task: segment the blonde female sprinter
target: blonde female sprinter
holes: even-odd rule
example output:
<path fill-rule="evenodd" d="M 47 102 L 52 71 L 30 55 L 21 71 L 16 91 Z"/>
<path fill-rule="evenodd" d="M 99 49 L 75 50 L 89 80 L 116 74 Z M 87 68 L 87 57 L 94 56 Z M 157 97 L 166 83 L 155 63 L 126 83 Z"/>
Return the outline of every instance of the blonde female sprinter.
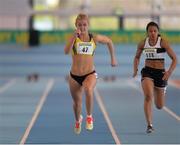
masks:
<path fill-rule="evenodd" d="M 97 34 L 95 35 L 89 32 L 89 20 L 88 15 L 84 14 L 79 14 L 76 19 L 75 23 L 76 29 L 72 35 L 70 39 L 64 49 L 65 54 L 69 54 L 70 51 L 72 54 L 72 64 L 70 72 L 69 83 L 70 90 L 73 100 L 73 106 L 75 118 L 75 124 L 74 131 L 76 134 L 80 134 L 81 130 L 81 125 L 83 118 L 81 114 L 82 114 L 82 94 L 84 90 L 86 97 L 86 110 L 87 114 L 86 119 L 86 129 L 89 130 L 93 130 L 93 94 L 96 83 L 97 75 L 95 69 L 94 62 L 93 58 L 96 47 L 96 44 L 99 42 L 107 45 L 110 54 L 111 60 L 111 64 L 113 67 L 117 65 L 117 60 L 116 60 L 114 48 L 112 40 L 106 36 Z"/>

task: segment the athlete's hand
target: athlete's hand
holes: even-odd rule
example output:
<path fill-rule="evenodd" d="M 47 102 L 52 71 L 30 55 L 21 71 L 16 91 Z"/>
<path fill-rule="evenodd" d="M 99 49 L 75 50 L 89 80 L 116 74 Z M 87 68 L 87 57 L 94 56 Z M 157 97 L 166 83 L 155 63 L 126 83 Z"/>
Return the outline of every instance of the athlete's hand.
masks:
<path fill-rule="evenodd" d="M 166 82 L 169 78 L 171 74 L 171 72 L 169 71 L 165 71 L 164 75 L 162 79 L 162 80 L 166 80 Z"/>
<path fill-rule="evenodd" d="M 137 75 L 138 69 L 135 68 L 133 73 L 133 77 L 134 79 Z"/>
<path fill-rule="evenodd" d="M 79 36 L 81 33 L 80 29 L 76 29 L 74 33 L 76 36 Z"/>
<path fill-rule="evenodd" d="M 114 67 L 118 65 L 118 63 L 116 59 L 114 57 L 111 61 L 111 66 Z"/>
<path fill-rule="evenodd" d="M 134 79 L 137 75 L 137 71 L 134 71 L 133 76 Z"/>

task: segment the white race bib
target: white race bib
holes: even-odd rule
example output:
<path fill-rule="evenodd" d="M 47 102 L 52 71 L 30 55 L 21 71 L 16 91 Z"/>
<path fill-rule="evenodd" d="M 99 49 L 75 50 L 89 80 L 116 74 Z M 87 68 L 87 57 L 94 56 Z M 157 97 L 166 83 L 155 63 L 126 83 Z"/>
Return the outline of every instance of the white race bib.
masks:
<path fill-rule="evenodd" d="M 83 54 L 92 55 L 94 50 L 93 47 L 93 43 L 87 42 L 80 42 L 82 43 L 78 43 L 77 49 L 77 53 L 79 54 Z"/>
<path fill-rule="evenodd" d="M 144 55 L 145 53 L 146 58 L 153 59 L 153 58 L 157 58 L 157 49 L 151 48 L 147 48 L 143 50 Z"/>

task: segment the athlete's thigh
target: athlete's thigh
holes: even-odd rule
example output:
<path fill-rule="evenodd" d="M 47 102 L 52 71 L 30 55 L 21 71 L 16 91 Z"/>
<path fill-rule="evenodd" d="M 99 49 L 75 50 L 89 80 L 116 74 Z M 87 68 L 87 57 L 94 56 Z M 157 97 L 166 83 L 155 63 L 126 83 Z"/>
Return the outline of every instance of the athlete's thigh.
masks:
<path fill-rule="evenodd" d="M 144 91 L 144 95 L 147 96 L 153 96 L 154 92 L 154 83 L 152 79 L 147 77 L 144 77 L 141 83 L 143 91 Z"/>
<path fill-rule="evenodd" d="M 80 85 L 70 76 L 69 79 L 69 86 L 71 94 L 74 100 L 75 99 L 80 99 L 82 96 L 82 86 Z"/>
<path fill-rule="evenodd" d="M 97 80 L 96 75 L 95 73 L 88 75 L 84 81 L 83 84 L 83 86 L 88 88 L 93 89 L 95 87 L 96 83 Z"/>

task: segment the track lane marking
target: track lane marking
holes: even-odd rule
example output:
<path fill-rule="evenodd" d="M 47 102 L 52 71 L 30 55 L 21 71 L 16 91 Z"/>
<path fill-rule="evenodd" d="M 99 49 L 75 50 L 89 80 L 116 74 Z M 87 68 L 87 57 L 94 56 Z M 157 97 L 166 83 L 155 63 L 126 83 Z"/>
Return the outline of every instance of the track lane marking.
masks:
<path fill-rule="evenodd" d="M 16 82 L 16 79 L 13 79 L 11 80 L 1 87 L 0 88 L 0 93 L 2 93 L 8 89 L 10 87 Z"/>
<path fill-rule="evenodd" d="M 24 145 L 26 141 L 33 126 L 41 110 L 46 99 L 54 84 L 54 79 L 50 79 L 48 82 L 48 83 L 44 92 L 43 95 L 42 95 L 40 100 L 35 111 L 31 120 L 29 123 L 27 128 L 26 129 L 24 134 L 21 139 L 20 144 L 20 145 Z"/>
<path fill-rule="evenodd" d="M 165 106 L 164 105 L 163 110 L 164 110 L 173 117 L 177 120 L 180 121 L 180 117 L 177 115 L 167 107 Z"/>
<path fill-rule="evenodd" d="M 117 134 L 113 126 L 107 111 L 106 112 L 105 106 L 103 102 L 102 98 L 99 93 L 97 89 L 98 88 L 95 88 L 94 93 L 95 93 L 95 97 L 100 108 L 104 116 L 106 122 L 108 126 L 113 138 L 115 142 L 115 143 L 120 145 L 121 143 L 120 144 L 120 139 L 119 139 Z"/>

